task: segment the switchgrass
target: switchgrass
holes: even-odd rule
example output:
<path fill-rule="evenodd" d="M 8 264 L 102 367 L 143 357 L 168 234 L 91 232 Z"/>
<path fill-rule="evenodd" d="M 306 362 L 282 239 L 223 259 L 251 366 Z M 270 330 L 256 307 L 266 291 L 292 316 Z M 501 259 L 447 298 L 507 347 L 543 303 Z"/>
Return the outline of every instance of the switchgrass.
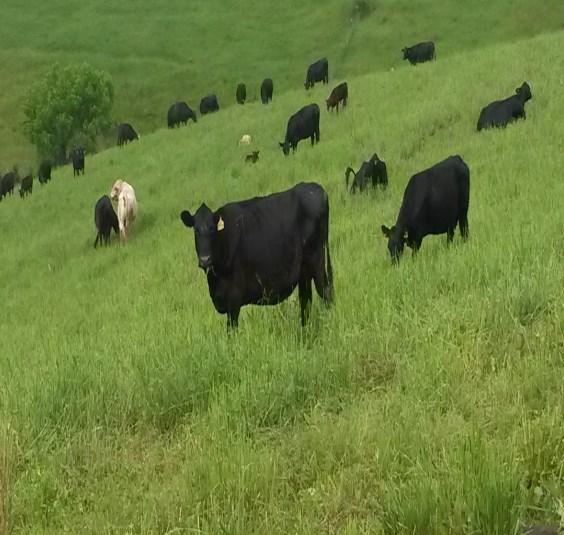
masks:
<path fill-rule="evenodd" d="M 30 168 L 36 171 L 35 152 L 22 135 L 23 102 L 27 88 L 55 62 L 86 61 L 112 74 L 116 89 L 115 122 L 131 122 L 143 135 L 165 125 L 166 111 L 175 100 L 185 100 L 196 109 L 202 96 L 215 91 L 221 107 L 234 105 L 236 84 L 246 82 L 250 101 L 258 101 L 260 83 L 265 76 L 274 78 L 275 97 L 303 83 L 306 67 L 319 57 L 328 56 L 330 63 L 330 76 L 342 78 L 400 66 L 402 47 L 431 38 L 437 42 L 437 55 L 441 59 L 478 46 L 528 37 L 547 31 L 564 28 L 564 4 L 559 0 L 514 0 L 509 7 L 505 0 L 474 0 L 470 3 L 459 0 L 367 0 L 372 9 L 369 16 L 360 20 L 355 15 L 355 0 L 334 0 L 267 2 L 260 0 L 233 1 L 209 0 L 203 2 L 136 0 L 135 6 L 106 0 L 83 2 L 26 0 L 25 6 L 18 0 L 2 0 L 3 30 L 0 34 L 0 64 L 2 68 L 2 90 L 0 97 L 0 173 L 17 163 L 24 173 Z M 116 143 L 113 131 L 100 145 Z"/>
<path fill-rule="evenodd" d="M 339 116 L 322 111 L 320 144 L 301 143 L 296 154 L 285 158 L 279 148 L 288 116 L 309 101 L 324 102 L 328 87 L 279 95 L 271 105 L 252 104 L 228 109 L 176 131 L 162 130 L 122 149 L 112 148 L 86 160 L 86 176 L 74 179 L 70 168 L 57 169 L 52 182 L 25 200 L 2 201 L 0 223 L 3 233 L 0 298 L 2 302 L 0 384 L 2 485 L 8 530 L 14 533 L 309 533 L 380 534 L 515 533 L 521 520 L 558 521 L 558 503 L 564 499 L 563 271 L 562 85 L 564 33 L 560 32 L 440 59 L 434 63 L 349 79 L 350 105 Z M 203 200 L 214 209 L 226 202 L 285 189 L 302 180 L 318 181 L 330 197 L 330 244 L 335 276 L 336 304 L 328 312 L 315 297 L 311 323 L 302 331 L 296 295 L 278 307 L 243 308 L 238 333 L 230 334 L 211 304 L 204 275 L 198 270 L 192 236 L 178 219 L 182 208 L 196 209 Z M 379 225 L 394 223 L 408 176 L 458 152 L 471 167 L 470 240 L 464 244 L 458 235 L 449 248 L 444 236 L 426 238 L 416 260 L 408 255 L 393 269 Z M 119 176 L 136 187 L 140 212 L 129 244 L 94 250 L 93 206 Z M 479 111 L 488 101 L 508 95 L 524 80 L 531 82 L 534 99 L 527 104 L 527 119 L 498 131 L 474 132 Z M 344 168 L 358 164 L 375 151 L 388 163 L 389 190 L 351 197 L 344 189 Z M 256 165 L 244 164 L 245 149 L 236 145 L 242 133 L 250 133 L 261 158 Z"/>

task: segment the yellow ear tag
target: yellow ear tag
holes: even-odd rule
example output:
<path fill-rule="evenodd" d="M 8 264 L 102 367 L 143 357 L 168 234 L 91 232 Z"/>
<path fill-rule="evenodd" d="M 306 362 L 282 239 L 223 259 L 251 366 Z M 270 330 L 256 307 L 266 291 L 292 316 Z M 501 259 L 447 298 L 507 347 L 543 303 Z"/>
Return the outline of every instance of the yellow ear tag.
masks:
<path fill-rule="evenodd" d="M 220 216 L 218 223 L 217 224 L 217 229 L 218 231 L 222 231 L 224 229 L 225 225 L 223 220 Z"/>

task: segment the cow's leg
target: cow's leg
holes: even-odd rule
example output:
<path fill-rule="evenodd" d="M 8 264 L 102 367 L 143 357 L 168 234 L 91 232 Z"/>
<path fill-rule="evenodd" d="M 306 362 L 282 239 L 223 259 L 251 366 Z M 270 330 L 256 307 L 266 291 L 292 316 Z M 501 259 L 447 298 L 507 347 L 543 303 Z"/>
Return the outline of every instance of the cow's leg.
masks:
<path fill-rule="evenodd" d="M 447 229 L 447 244 L 450 245 L 454 237 L 454 227 L 452 228 Z"/>
<path fill-rule="evenodd" d="M 299 282 L 299 296 L 301 317 L 301 321 L 302 327 L 306 325 L 309 315 L 312 298 L 311 278 L 307 277 L 302 277 Z"/>
<path fill-rule="evenodd" d="M 227 312 L 227 326 L 228 330 L 235 329 L 238 327 L 238 321 L 240 310 L 240 308 L 235 308 Z"/>
<path fill-rule="evenodd" d="M 310 140 L 311 138 L 311 143 L 312 147 L 314 146 L 315 142 L 315 134 L 312 134 Z"/>
<path fill-rule="evenodd" d="M 100 236 L 100 232 L 98 232 L 94 243 L 94 248 L 96 248 L 99 241 L 101 242 Z"/>

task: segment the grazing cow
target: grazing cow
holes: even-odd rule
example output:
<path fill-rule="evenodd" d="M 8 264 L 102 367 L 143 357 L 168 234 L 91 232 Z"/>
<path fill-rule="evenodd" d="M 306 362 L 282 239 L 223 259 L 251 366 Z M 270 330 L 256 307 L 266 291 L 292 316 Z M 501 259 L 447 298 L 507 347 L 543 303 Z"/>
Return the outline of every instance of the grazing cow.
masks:
<path fill-rule="evenodd" d="M 327 85 L 328 81 L 328 62 L 327 58 L 322 58 L 309 66 L 306 75 L 306 80 L 304 84 L 306 90 L 314 86 L 316 82 L 322 82 Z"/>
<path fill-rule="evenodd" d="M 248 145 L 251 143 L 252 139 L 250 135 L 248 134 L 244 134 L 240 139 L 238 143 L 238 145 Z"/>
<path fill-rule="evenodd" d="M 180 124 L 187 125 L 188 120 L 192 119 L 195 124 L 197 122 L 197 118 L 195 113 L 184 101 L 178 101 L 171 105 L 167 114 L 167 122 L 168 128 L 179 127 Z"/>
<path fill-rule="evenodd" d="M 477 125 L 477 131 L 492 127 L 504 127 L 509 123 L 520 118 L 526 119 L 524 104 L 533 97 L 528 82 L 524 82 L 521 86 L 515 90 L 516 94 L 503 100 L 492 102 L 482 109 L 479 118 Z"/>
<path fill-rule="evenodd" d="M 244 104 L 246 99 L 246 87 L 244 83 L 239 83 L 236 90 L 236 99 L 237 103 L 242 104 Z"/>
<path fill-rule="evenodd" d="M 311 104 L 302 108 L 288 119 L 286 134 L 284 142 L 279 144 L 284 154 L 288 156 L 290 147 L 295 152 L 298 142 L 303 139 L 311 138 L 312 147 L 315 142 L 319 142 L 320 134 L 319 126 L 320 116 L 319 106 L 316 104 Z"/>
<path fill-rule="evenodd" d="M 111 230 L 113 229 L 116 235 L 119 231 L 119 226 L 118 217 L 115 212 L 110 199 L 107 195 L 103 195 L 97 202 L 95 206 L 94 218 L 97 231 L 97 235 L 94 244 L 94 248 L 97 248 L 98 243 L 108 245 L 110 240 Z"/>
<path fill-rule="evenodd" d="M 256 163 L 258 161 L 259 157 L 259 151 L 254 151 L 246 155 L 245 159 L 245 163 L 246 162 Z"/>
<path fill-rule="evenodd" d="M 350 167 L 347 168 L 345 174 L 347 188 L 348 188 L 350 172 L 354 174 L 354 177 L 350 191 L 354 194 L 357 189 L 361 192 L 365 190 L 370 185 L 374 188 L 379 185 L 386 189 L 388 182 L 387 169 L 384 161 L 380 160 L 375 152 L 369 161 L 364 161 L 357 173 Z"/>
<path fill-rule="evenodd" d="M 117 214 L 118 218 L 121 241 L 126 242 L 129 236 L 130 228 L 137 215 L 137 204 L 135 192 L 132 186 L 123 180 L 117 179 L 112 188 L 110 196 L 113 201 L 117 201 L 118 205 Z"/>
<path fill-rule="evenodd" d="M 227 315 L 227 327 L 237 327 L 240 308 L 248 304 L 275 305 L 287 299 L 298 284 L 302 326 L 306 323 L 312 296 L 311 281 L 313 280 L 318 294 L 328 306 L 333 300 L 333 279 L 328 240 L 329 232 L 329 207 L 327 193 L 318 183 L 301 183 L 286 191 L 227 204 L 213 212 L 203 203 L 193 215 L 185 210 L 179 215 L 186 227 L 194 228 L 196 250 L 199 266 L 206 272 L 210 295 L 217 312 Z"/>
<path fill-rule="evenodd" d="M 21 183 L 19 193 L 20 191 L 20 197 L 23 199 L 26 195 L 31 194 L 32 194 L 33 188 L 33 179 L 32 174 L 28 175 L 23 178 Z"/>
<path fill-rule="evenodd" d="M 51 180 L 52 165 L 50 161 L 44 160 L 40 164 L 38 171 L 38 180 L 42 185 L 46 183 Z"/>
<path fill-rule="evenodd" d="M 436 58 L 435 50 L 435 46 L 434 42 L 431 41 L 427 42 L 422 42 L 417 44 L 410 47 L 406 47 L 402 49 L 403 55 L 403 60 L 407 59 L 411 65 L 416 65 L 417 63 L 421 63 L 432 60 Z"/>
<path fill-rule="evenodd" d="M 430 234 L 440 234 L 447 233 L 449 244 L 452 240 L 457 223 L 462 237 L 465 241 L 468 236 L 468 224 L 467 215 L 469 202 L 470 182 L 469 168 L 459 155 L 454 155 L 427 169 L 412 176 L 407 184 L 399 214 L 395 225 L 390 229 L 383 225 L 381 228 L 384 236 L 388 238 L 388 247 L 393 262 L 398 262 L 406 243 L 416 253 L 420 247 L 424 237 Z"/>
<path fill-rule="evenodd" d="M 265 78 L 262 83 L 260 90 L 261 96 L 261 100 L 263 104 L 268 104 L 269 101 L 272 101 L 273 93 L 273 81 L 269 78 Z"/>
<path fill-rule="evenodd" d="M 121 147 L 129 142 L 139 139 L 139 136 L 131 124 L 127 123 L 121 123 L 118 127 L 117 145 Z"/>
<path fill-rule="evenodd" d="M 345 81 L 334 88 L 331 93 L 328 99 L 326 99 L 327 111 L 336 107 L 337 114 L 339 110 L 339 103 L 343 101 L 343 107 L 346 107 L 347 103 L 348 95 L 348 87 Z"/>
<path fill-rule="evenodd" d="M 13 196 L 13 192 L 17 176 L 17 172 L 15 170 L 7 173 L 3 176 L 0 185 L 0 201 L 9 194 Z"/>
<path fill-rule="evenodd" d="M 82 147 L 78 147 L 71 151 L 71 158 L 73 166 L 73 176 L 80 175 L 81 171 L 84 176 L 85 160 L 85 151 Z"/>
<path fill-rule="evenodd" d="M 200 112 L 202 116 L 209 113 L 214 112 L 219 110 L 219 106 L 217 98 L 215 94 L 211 94 L 202 98 L 200 102 Z"/>

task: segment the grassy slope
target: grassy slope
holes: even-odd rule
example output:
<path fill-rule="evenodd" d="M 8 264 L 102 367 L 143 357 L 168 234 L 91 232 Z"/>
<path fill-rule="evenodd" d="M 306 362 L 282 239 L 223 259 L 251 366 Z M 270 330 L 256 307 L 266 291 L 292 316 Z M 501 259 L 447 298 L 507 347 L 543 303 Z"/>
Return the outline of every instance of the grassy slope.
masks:
<path fill-rule="evenodd" d="M 564 27 L 564 4 L 559 0 L 514 0 L 509 10 L 505 1 L 474 0 L 471 5 L 460 0 L 374 0 L 376 9 L 370 17 L 359 23 L 350 20 L 350 0 L 265 2 L 257 0 L 241 2 L 170 0 L 160 7 L 152 0 L 136 0 L 134 9 L 127 5 L 105 0 L 83 2 L 27 0 L 24 9 L 20 1 L 6 0 L 2 3 L 3 26 L 0 35 L 0 64 L 2 68 L 2 92 L 0 99 L 0 170 L 17 163 L 26 168 L 34 162 L 34 150 L 26 142 L 21 133 L 22 101 L 26 89 L 52 62 L 89 61 L 113 74 L 116 86 L 115 121 L 130 121 L 143 133 L 162 126 L 169 105 L 178 98 L 197 106 L 202 95 L 216 91 L 221 105 L 234 103 L 235 85 L 241 80 L 247 82 L 249 99 L 257 99 L 259 84 L 266 75 L 274 77 L 276 94 L 302 84 L 306 66 L 321 55 L 329 56 L 332 74 L 350 76 L 399 65 L 402 46 L 424 39 L 436 39 L 439 58 L 445 57 L 476 46 L 535 35 L 541 32 Z"/>
<path fill-rule="evenodd" d="M 85 177 L 74 180 L 68 168 L 57 172 L 53 182 L 25 201 L 10 199 L 0 206 L 0 227 L 13 229 L 3 236 L 0 386 L 0 464 L 9 523 L 15 533 L 146 533 L 199 530 L 204 533 L 510 533 L 518 518 L 556 519 L 558 499 L 564 499 L 563 270 L 561 157 L 564 137 L 559 71 L 564 73 L 563 32 L 460 55 L 415 68 L 349 79 L 351 105 L 339 117 L 322 112 L 320 145 L 301 144 L 295 156 L 284 158 L 277 146 L 289 114 L 311 98 L 321 103 L 327 88 L 287 93 L 267 108 L 257 104 L 229 109 L 175 132 L 160 131 L 122 150 L 112 149 L 87 160 Z M 331 196 L 331 244 L 338 304 L 328 314 L 315 302 L 312 325 L 300 331 L 296 296 L 276 308 L 247 307 L 242 311 L 240 333 L 227 337 L 223 318 L 214 312 L 193 249 L 193 237 L 178 220 L 180 210 L 279 190 L 304 179 L 322 182 Z M 394 222 L 408 176 L 453 153 L 460 153 L 471 167 L 470 242 L 446 249 L 444 237 L 426 239 L 419 257 L 392 270 L 378 227 Z M 141 213 L 129 246 L 93 251 L 92 205 L 118 175 L 132 181 L 138 193 Z M 504 130 L 477 134 L 474 130 L 480 106 L 511 91 L 525 78 L 532 83 L 534 98 L 527 106 L 528 119 Z M 388 162 L 390 190 L 352 198 L 344 192 L 343 170 L 375 150 Z M 237 140 L 243 132 L 251 132 L 262 157 L 256 166 L 245 165 Z"/>

